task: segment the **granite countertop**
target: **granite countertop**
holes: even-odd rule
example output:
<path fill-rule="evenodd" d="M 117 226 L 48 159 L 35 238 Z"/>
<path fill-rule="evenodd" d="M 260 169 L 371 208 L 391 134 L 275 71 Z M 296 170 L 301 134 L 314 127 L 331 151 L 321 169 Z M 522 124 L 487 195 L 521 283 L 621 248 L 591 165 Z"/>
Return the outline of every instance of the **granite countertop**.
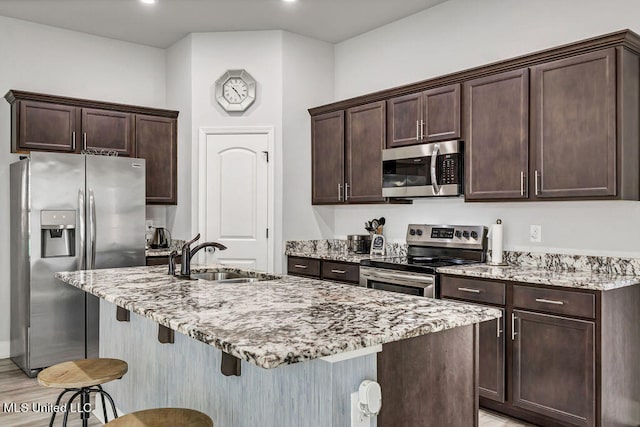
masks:
<path fill-rule="evenodd" d="M 165 266 L 156 266 L 55 273 L 57 278 L 85 291 L 258 366 L 268 369 L 453 328 L 472 324 L 500 317 L 500 312 L 492 308 L 405 295 L 396 293 L 291 276 L 273 276 L 274 280 L 246 283 L 225 284 L 208 282 L 201 280 L 185 280 L 165 274 Z M 222 266 L 212 266 L 207 269 L 214 269 Z"/>
<path fill-rule="evenodd" d="M 168 257 L 172 251 L 174 249 L 167 248 L 163 248 L 165 249 L 146 249 L 145 252 L 145 256 L 148 257 Z"/>
<path fill-rule="evenodd" d="M 357 254 L 349 251 L 339 250 L 329 250 L 307 251 L 302 250 L 298 251 L 292 250 L 288 250 L 284 252 L 286 256 L 301 257 L 344 262 L 355 263 L 359 264 L 361 260 L 370 258 L 370 254 Z"/>
<path fill-rule="evenodd" d="M 580 271 L 552 270 L 534 266 L 520 266 L 514 265 L 504 266 L 493 266 L 486 264 L 474 264 L 472 265 L 439 267 L 436 271 L 439 273 L 480 278 L 513 281 L 573 288 L 603 291 L 615 289 L 633 285 L 640 284 L 640 276 L 587 271 Z"/>

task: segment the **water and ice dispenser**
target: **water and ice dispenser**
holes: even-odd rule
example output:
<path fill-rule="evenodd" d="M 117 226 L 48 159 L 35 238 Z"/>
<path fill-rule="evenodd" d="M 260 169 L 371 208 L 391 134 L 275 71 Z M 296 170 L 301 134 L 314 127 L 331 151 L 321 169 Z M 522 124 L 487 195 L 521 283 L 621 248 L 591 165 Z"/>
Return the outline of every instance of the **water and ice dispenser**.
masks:
<path fill-rule="evenodd" d="M 59 257 L 71 257 L 75 256 L 76 222 L 76 211 L 72 210 L 41 210 L 41 238 L 42 258 Z"/>

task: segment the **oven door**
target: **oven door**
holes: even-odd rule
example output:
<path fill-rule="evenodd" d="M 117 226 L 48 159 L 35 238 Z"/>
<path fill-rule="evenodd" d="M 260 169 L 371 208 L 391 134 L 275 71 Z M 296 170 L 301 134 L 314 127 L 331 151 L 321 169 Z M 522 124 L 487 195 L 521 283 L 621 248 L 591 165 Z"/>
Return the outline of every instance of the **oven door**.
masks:
<path fill-rule="evenodd" d="M 389 291 L 431 298 L 436 298 L 436 279 L 434 275 L 416 273 L 385 269 L 366 267 L 360 267 L 360 285 L 370 288 Z"/>
<path fill-rule="evenodd" d="M 384 197 L 396 197 L 403 198 L 437 196 L 456 196 L 462 194 L 462 166 L 461 143 L 457 140 L 438 143 L 424 144 L 383 150 L 383 185 L 382 192 Z"/>

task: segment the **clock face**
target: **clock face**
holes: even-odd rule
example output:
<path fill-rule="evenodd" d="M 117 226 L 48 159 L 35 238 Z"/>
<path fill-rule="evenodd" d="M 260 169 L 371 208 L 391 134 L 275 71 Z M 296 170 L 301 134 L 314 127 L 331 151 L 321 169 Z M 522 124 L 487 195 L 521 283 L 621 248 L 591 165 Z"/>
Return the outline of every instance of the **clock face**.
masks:
<path fill-rule="evenodd" d="M 247 83 L 243 80 L 239 78 L 231 78 L 225 82 L 223 86 L 223 96 L 229 103 L 234 104 L 238 104 L 248 97 L 248 87 Z"/>
<path fill-rule="evenodd" d="M 215 94 L 216 100 L 221 107 L 227 111 L 232 112 L 243 112 L 255 101 L 256 95 L 256 82 L 251 75 L 244 70 L 228 70 L 216 81 L 215 88 Z"/>

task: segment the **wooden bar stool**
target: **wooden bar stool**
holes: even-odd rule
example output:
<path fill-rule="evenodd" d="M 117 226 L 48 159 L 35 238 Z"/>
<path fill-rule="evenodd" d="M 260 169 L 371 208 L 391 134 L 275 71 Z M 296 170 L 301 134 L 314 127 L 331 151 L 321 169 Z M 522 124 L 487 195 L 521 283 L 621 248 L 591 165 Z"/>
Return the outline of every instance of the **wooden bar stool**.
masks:
<path fill-rule="evenodd" d="M 109 400 L 115 419 L 117 414 L 113 399 L 100 385 L 123 377 L 128 369 L 127 363 L 118 359 L 100 358 L 98 359 L 83 359 L 61 363 L 42 370 L 37 377 L 40 384 L 46 387 L 65 389 L 59 394 L 55 406 L 59 405 L 62 398 L 66 393 L 75 392 L 66 404 L 67 409 L 64 413 L 63 426 L 67 425 L 69 409 L 75 398 L 81 396 L 81 415 L 83 427 L 87 426 L 91 411 L 85 407 L 90 403 L 90 392 L 100 393 L 102 401 L 103 412 L 106 423 L 107 415 L 105 397 Z M 48 425 L 52 427 L 56 416 L 55 410 Z"/>
<path fill-rule="evenodd" d="M 106 424 L 105 427 L 213 427 L 213 421 L 205 414 L 201 412 L 189 409 L 177 408 L 161 408 L 138 411 L 125 415 Z"/>

